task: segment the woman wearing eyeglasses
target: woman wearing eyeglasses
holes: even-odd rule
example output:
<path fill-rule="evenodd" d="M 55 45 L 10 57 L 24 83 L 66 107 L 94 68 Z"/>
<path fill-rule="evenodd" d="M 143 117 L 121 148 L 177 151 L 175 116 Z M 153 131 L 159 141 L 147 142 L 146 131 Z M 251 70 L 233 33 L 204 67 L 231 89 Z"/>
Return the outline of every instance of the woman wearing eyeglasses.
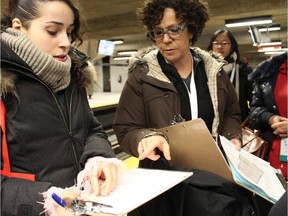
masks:
<path fill-rule="evenodd" d="M 233 34 L 228 30 L 224 29 L 220 29 L 215 32 L 211 38 L 209 43 L 208 50 L 215 58 L 223 58 L 228 63 L 224 67 L 224 71 L 229 75 L 230 80 L 235 88 L 238 98 L 242 116 L 242 122 L 249 114 L 250 110 L 249 105 L 252 99 L 252 90 L 253 92 L 252 82 L 248 81 L 247 77 L 253 70 L 251 66 L 246 62 L 241 61 L 237 42 Z"/>
<path fill-rule="evenodd" d="M 128 154 L 139 158 L 141 167 L 159 169 L 172 169 L 167 162 L 171 159 L 168 141 L 157 129 L 168 126 L 179 117 L 188 120 L 202 118 L 205 122 L 213 137 L 217 139 L 218 135 L 222 135 L 229 139 L 240 149 L 241 145 L 241 115 L 236 93 L 227 75 L 223 70 L 224 63 L 220 63 L 207 52 L 195 47 L 191 48 L 201 34 L 206 22 L 209 18 L 208 10 L 205 3 L 201 3 L 197 0 L 154 0 L 144 3 L 143 7 L 138 10 L 138 14 L 147 33 L 148 38 L 156 44 L 157 48 L 150 48 L 140 53 L 131 60 L 129 71 L 129 76 L 121 95 L 114 122 L 114 128 L 119 143 Z M 252 208 L 249 204 L 245 192 L 232 183 L 219 176 L 199 170 L 193 170 L 194 174 L 187 182 L 182 183 L 132 212 L 128 215 L 154 216 L 215 215 L 225 216 L 250 215 Z M 193 137 L 187 137 L 193 146 Z"/>

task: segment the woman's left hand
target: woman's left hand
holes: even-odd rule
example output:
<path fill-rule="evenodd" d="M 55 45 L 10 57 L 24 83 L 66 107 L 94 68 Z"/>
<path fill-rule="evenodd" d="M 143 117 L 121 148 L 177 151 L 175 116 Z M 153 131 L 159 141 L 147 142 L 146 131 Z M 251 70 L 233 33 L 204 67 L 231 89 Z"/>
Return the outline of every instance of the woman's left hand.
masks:
<path fill-rule="evenodd" d="M 115 163 L 98 162 L 98 165 L 96 166 L 96 170 L 94 169 L 90 174 L 89 172 L 88 177 L 90 181 L 92 189 L 93 190 L 95 195 L 97 196 L 101 195 L 102 196 L 106 196 L 113 190 L 116 185 L 117 181 L 117 171 L 118 167 Z"/>
<path fill-rule="evenodd" d="M 82 188 L 81 196 L 107 196 L 115 187 L 117 182 L 118 176 L 118 169 L 123 166 L 123 162 L 118 159 L 114 158 L 105 158 L 100 156 L 96 156 L 88 159 L 83 170 L 78 174 L 77 179 L 77 187 Z"/>

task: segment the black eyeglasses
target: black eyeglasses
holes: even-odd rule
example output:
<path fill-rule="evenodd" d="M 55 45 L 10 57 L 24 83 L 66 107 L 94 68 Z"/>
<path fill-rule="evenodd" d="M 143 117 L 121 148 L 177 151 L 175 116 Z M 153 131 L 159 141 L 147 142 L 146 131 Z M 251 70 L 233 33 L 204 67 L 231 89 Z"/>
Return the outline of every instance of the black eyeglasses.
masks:
<path fill-rule="evenodd" d="M 181 36 L 183 32 L 185 27 L 185 23 L 181 23 L 183 24 L 174 25 L 165 30 L 160 28 L 156 28 L 153 30 L 148 32 L 148 34 L 154 41 L 158 41 L 158 42 L 163 40 L 165 34 L 166 34 L 171 38 L 175 39 Z"/>
<path fill-rule="evenodd" d="M 232 43 L 225 41 L 220 42 L 214 41 L 213 43 L 212 41 L 212 46 L 217 47 L 220 45 L 220 46 L 225 47 L 226 47 Z"/>

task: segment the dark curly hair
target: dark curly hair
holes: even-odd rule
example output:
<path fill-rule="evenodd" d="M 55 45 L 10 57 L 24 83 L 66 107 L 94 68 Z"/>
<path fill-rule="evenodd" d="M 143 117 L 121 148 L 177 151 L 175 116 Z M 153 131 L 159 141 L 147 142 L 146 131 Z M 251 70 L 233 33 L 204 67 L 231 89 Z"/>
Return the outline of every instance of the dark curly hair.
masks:
<path fill-rule="evenodd" d="M 187 27 L 189 32 L 193 34 L 193 38 L 190 40 L 190 44 L 193 45 L 195 44 L 199 36 L 201 35 L 206 23 L 209 19 L 209 11 L 207 3 L 201 2 L 198 0 L 149 0 L 145 2 L 143 6 L 137 10 L 137 14 L 142 25 L 147 31 L 153 30 L 161 21 L 163 17 L 164 10 L 167 8 L 175 9 L 174 10 L 176 14 L 176 18 L 185 23 Z M 147 34 L 148 39 L 154 39 L 148 37 L 150 36 Z"/>
<path fill-rule="evenodd" d="M 51 1 L 61 1 L 65 3 L 70 7 L 73 12 L 74 16 L 74 28 L 71 34 L 72 38 L 72 42 L 78 43 L 78 45 L 82 44 L 83 40 L 83 35 L 86 29 L 86 24 L 84 20 L 80 14 L 80 8 L 79 4 L 77 0 L 9 0 L 9 7 L 6 11 L 1 20 L 1 31 L 3 31 L 7 28 L 12 26 L 12 21 L 14 18 L 18 18 L 21 20 L 22 24 L 25 28 L 30 28 L 30 22 L 34 19 L 40 17 L 39 10 L 40 4 Z"/>

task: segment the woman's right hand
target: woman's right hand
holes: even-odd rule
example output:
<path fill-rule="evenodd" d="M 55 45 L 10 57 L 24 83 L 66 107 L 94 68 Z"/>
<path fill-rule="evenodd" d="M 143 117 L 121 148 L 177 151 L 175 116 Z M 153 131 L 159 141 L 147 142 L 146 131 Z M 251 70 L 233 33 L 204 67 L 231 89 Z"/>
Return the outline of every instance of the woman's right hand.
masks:
<path fill-rule="evenodd" d="M 69 189 L 67 189 L 63 190 L 61 197 L 67 204 L 69 208 L 69 204 L 70 205 L 72 200 L 77 199 L 77 197 L 79 197 L 81 192 L 80 191 L 79 189 L 73 188 Z M 68 208 L 58 205 L 54 206 L 54 207 L 56 211 L 58 216 L 73 216 L 75 215 L 74 212 L 70 211 Z"/>
<path fill-rule="evenodd" d="M 137 148 L 139 156 L 138 159 L 141 160 L 148 158 L 151 160 L 155 161 L 159 159 L 160 157 L 161 156 L 157 154 L 157 149 L 163 152 L 164 157 L 168 160 L 171 160 L 170 151 L 169 145 L 164 137 L 159 135 L 156 135 L 145 138 L 144 138 L 139 142 L 138 149 Z"/>

